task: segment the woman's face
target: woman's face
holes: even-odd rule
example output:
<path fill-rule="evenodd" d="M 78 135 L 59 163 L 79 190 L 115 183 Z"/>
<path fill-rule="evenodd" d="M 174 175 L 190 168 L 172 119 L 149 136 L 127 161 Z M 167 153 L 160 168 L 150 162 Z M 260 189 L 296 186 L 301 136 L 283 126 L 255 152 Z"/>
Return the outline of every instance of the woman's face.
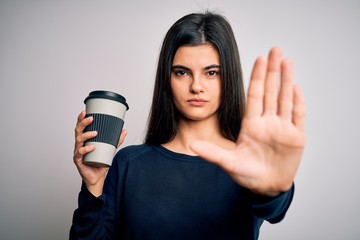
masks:
<path fill-rule="evenodd" d="M 171 88 L 175 105 L 181 114 L 188 120 L 203 120 L 211 118 L 217 119 L 217 113 L 220 103 L 221 91 L 220 60 L 219 54 L 216 48 L 209 44 L 202 44 L 204 45 L 192 46 L 181 46 L 177 51 L 174 57 L 171 74 Z"/>

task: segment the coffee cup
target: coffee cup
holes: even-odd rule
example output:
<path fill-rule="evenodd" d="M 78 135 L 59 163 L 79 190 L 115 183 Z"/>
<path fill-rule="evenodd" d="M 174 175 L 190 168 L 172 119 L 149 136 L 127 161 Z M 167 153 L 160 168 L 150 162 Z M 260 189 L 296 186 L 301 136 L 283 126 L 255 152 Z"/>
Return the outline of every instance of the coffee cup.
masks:
<path fill-rule="evenodd" d="M 93 122 L 85 128 L 84 132 L 92 131 L 96 131 L 98 132 L 97 136 L 86 141 L 84 146 L 93 145 L 96 147 L 94 151 L 90 152 L 85 155 L 83 160 L 85 164 L 97 167 L 107 166 L 111 166 L 112 162 L 122 129 L 123 129 L 125 113 L 129 108 L 125 98 L 122 95 L 109 91 L 99 90 L 90 92 L 84 101 L 86 108 L 86 117 L 93 116 Z"/>

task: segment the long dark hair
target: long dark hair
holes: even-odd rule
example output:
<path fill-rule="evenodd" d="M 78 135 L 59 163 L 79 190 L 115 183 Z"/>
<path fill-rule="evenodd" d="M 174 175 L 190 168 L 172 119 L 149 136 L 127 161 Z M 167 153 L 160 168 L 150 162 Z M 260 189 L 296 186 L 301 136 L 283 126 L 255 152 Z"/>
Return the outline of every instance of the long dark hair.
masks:
<path fill-rule="evenodd" d="M 189 45 L 194 46 L 206 43 L 209 43 L 216 47 L 220 56 L 222 86 L 221 101 L 218 111 L 218 116 L 220 127 L 224 136 L 229 139 L 234 141 L 237 139 L 241 126 L 241 121 L 244 114 L 245 97 L 239 53 L 232 29 L 227 20 L 221 15 L 209 12 L 203 13 L 195 13 L 187 15 L 178 20 L 169 30 L 166 35 L 160 53 L 158 63 L 152 103 L 148 123 L 148 128 L 144 143 L 151 144 L 162 144 L 171 141 L 175 136 L 177 132 L 177 122 L 179 113 L 173 102 L 173 97 L 170 85 L 171 70 L 173 59 L 178 48 L 183 45 Z"/>

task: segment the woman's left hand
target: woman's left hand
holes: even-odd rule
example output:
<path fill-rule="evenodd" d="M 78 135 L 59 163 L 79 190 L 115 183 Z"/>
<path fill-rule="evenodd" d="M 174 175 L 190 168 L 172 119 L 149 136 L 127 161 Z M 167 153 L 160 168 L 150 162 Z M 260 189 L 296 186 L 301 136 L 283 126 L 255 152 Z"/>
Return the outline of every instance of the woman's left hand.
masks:
<path fill-rule="evenodd" d="M 239 184 L 258 194 L 273 196 L 287 190 L 291 187 L 301 159 L 305 143 L 305 135 L 304 124 L 305 112 L 304 99 L 301 88 L 292 84 L 293 73 L 291 61 L 282 59 L 281 49 L 273 48 L 270 52 L 268 58 L 260 57 L 256 60 L 252 73 L 249 88 L 245 114 L 235 149 L 227 150 L 208 142 L 196 141 L 191 146 L 192 150 L 205 159 L 218 165 L 222 168 Z M 281 84 L 279 89 L 279 78 Z"/>

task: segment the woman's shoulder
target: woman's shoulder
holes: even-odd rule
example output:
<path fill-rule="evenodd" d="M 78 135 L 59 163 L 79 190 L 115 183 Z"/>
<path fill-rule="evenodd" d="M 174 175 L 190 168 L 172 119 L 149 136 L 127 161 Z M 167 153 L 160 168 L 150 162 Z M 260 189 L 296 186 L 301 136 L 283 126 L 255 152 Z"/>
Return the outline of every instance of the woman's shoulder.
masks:
<path fill-rule="evenodd" d="M 155 150 L 154 149 L 155 146 L 146 144 L 140 144 L 138 145 L 130 145 L 120 149 L 116 154 L 114 158 L 114 160 L 129 161 L 130 161 L 144 155 L 148 155 Z"/>

